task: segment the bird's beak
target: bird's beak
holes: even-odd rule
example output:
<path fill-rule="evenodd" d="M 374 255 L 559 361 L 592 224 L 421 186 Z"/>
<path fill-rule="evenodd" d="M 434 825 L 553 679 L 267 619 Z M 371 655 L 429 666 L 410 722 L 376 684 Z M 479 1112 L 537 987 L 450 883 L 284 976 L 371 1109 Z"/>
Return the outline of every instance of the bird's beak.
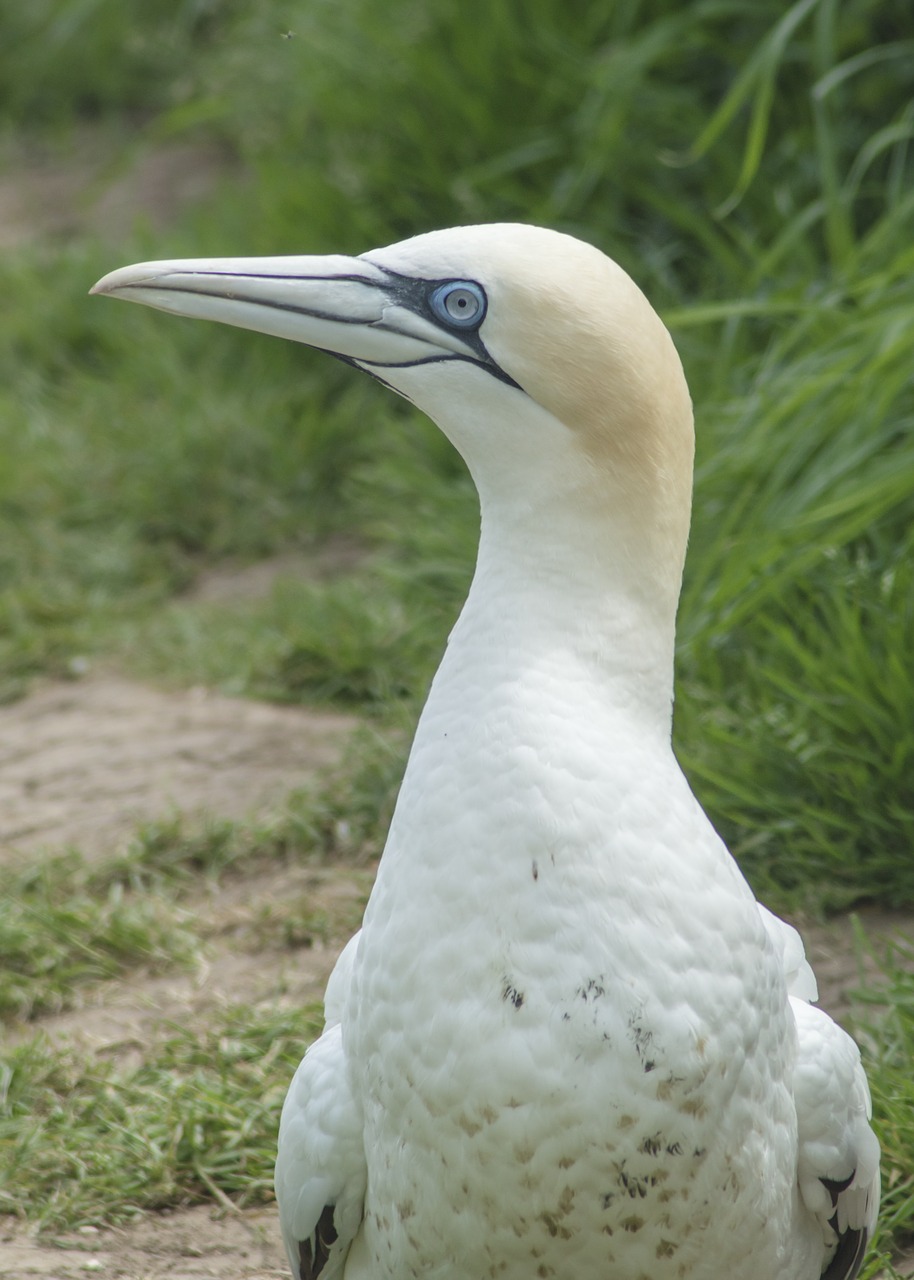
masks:
<path fill-rule="evenodd" d="M 335 255 L 264 258 L 238 258 L 162 261 L 133 265 L 110 272 L 91 289 L 92 294 L 108 294 L 142 303 L 174 314 L 213 320 L 293 340 L 331 352 L 374 372 L 454 357 L 480 362 L 477 348 L 434 322 L 425 303 L 430 283 L 396 275 L 364 259 Z"/>

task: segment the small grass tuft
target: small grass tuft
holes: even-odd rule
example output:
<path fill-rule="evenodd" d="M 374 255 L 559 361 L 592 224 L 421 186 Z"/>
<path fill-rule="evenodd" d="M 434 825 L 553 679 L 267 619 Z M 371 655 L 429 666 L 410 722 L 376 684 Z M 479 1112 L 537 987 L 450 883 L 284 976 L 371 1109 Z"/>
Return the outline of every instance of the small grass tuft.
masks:
<path fill-rule="evenodd" d="M 878 1245 L 896 1250 L 914 1243 L 914 1077 L 914 943 L 895 943 L 876 956 L 861 933 L 857 944 L 872 954 L 886 978 L 886 983 L 858 993 L 861 1001 L 851 1028 L 862 1047 L 871 1088 L 875 1127 L 883 1149 L 883 1184 Z"/>
<path fill-rule="evenodd" d="M 75 1050 L 53 1051 L 39 1037 L 0 1056 L 0 1211 L 30 1219 L 46 1231 L 122 1222 L 144 1211 L 231 1197 L 240 1206 L 270 1201 L 279 1113 L 291 1075 L 320 1025 L 319 1011 L 273 1012 L 236 1006 L 208 1029 L 172 1027 L 165 1041 L 149 1049 L 146 1062 L 128 1070 Z"/>
<path fill-rule="evenodd" d="M 36 864 L 24 872 L 7 878 L 0 894 L 0 954 L 4 955 L 0 976 L 0 1016 L 26 1018 L 69 1006 L 80 987 L 140 968 L 152 972 L 192 964 L 198 954 L 198 942 L 188 917 L 170 897 L 131 894 L 112 878 L 107 893 L 94 892 L 93 880 L 76 854 Z"/>

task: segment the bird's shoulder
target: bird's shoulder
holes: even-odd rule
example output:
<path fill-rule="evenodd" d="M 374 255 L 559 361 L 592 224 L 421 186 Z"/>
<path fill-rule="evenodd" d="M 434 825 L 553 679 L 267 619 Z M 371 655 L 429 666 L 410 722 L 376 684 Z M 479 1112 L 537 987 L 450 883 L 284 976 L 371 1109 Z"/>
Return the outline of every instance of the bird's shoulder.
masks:
<path fill-rule="evenodd" d="M 870 1094 L 857 1045 L 825 1012 L 793 996 L 790 1001 L 796 1023 L 798 1043 L 793 1083 L 798 1125 L 798 1181 L 805 1206 L 819 1224 L 823 1239 L 823 1276 L 830 1280 L 851 1280 L 858 1272 L 875 1226 L 879 1203 L 879 1144 L 870 1126 L 871 1108 Z"/>
<path fill-rule="evenodd" d="M 361 1108 L 351 1089 L 339 1023 L 332 1025 L 309 1047 L 293 1078 L 282 1111 L 275 1176 L 275 1184 L 283 1237 L 293 1274 L 301 1280 L 337 1280 L 342 1274 L 347 1252 L 361 1224 L 367 1180 Z"/>

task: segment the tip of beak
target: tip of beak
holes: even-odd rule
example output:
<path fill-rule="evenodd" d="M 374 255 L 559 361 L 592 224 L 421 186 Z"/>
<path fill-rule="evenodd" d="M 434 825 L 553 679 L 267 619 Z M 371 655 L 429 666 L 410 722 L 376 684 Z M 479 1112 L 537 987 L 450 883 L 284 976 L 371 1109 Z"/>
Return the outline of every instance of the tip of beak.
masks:
<path fill-rule="evenodd" d="M 89 291 L 89 295 L 109 294 L 114 293 L 128 285 L 137 282 L 137 268 L 126 267 L 117 269 L 108 273 L 92 286 Z"/>
<path fill-rule="evenodd" d="M 116 291 L 122 282 L 117 278 L 123 274 L 121 269 L 108 273 L 94 284 L 89 291 L 89 295 L 99 295 L 112 293 Z"/>
<path fill-rule="evenodd" d="M 104 276 L 89 290 L 89 295 L 114 294 L 145 286 L 155 287 L 156 282 L 173 273 L 175 269 L 186 264 L 166 261 L 155 261 L 133 264 L 115 269 Z"/>
<path fill-rule="evenodd" d="M 89 291 L 89 295 L 97 295 L 110 293 L 117 288 L 117 278 L 121 273 L 119 269 L 108 273 L 96 282 Z"/>

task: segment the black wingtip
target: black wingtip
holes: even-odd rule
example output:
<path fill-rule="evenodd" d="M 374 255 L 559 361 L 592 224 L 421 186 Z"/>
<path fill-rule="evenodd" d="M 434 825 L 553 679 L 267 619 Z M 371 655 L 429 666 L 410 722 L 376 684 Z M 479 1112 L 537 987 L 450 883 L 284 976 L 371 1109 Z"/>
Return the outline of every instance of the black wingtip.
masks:
<path fill-rule="evenodd" d="M 821 1280 L 854 1280 L 861 1268 L 868 1244 L 869 1233 L 865 1227 L 857 1229 L 849 1229 L 839 1236 L 837 1249 L 828 1266 L 822 1273 Z"/>
<path fill-rule="evenodd" d="M 339 1236 L 333 1223 L 334 1205 L 326 1205 L 323 1209 L 315 1229 L 313 1247 L 311 1237 L 299 1242 L 299 1271 L 298 1280 L 316 1280 L 324 1268 L 328 1259 L 330 1249 Z"/>

